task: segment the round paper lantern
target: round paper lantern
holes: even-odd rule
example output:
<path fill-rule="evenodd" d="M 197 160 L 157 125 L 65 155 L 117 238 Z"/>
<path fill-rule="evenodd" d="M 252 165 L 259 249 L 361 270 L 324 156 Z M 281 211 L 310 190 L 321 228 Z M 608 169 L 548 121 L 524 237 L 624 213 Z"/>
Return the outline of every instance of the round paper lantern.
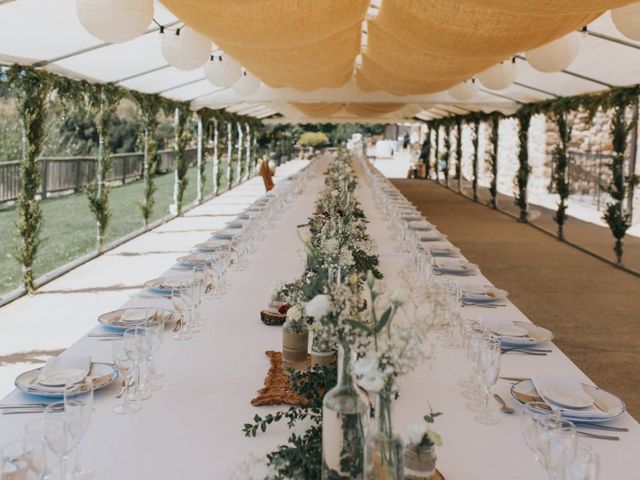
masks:
<path fill-rule="evenodd" d="M 581 44 L 581 34 L 577 32 L 573 32 L 558 39 L 534 49 L 527 51 L 526 56 L 527 62 L 536 70 L 547 73 L 562 71 L 570 65 L 577 56 L 580 50 Z"/>
<path fill-rule="evenodd" d="M 460 101 L 469 100 L 477 94 L 479 88 L 478 83 L 475 79 L 471 79 L 460 83 L 456 85 L 448 90 L 449 95 L 455 99 Z"/>
<path fill-rule="evenodd" d="M 619 8 L 611 9 L 611 18 L 617 29 L 625 36 L 634 40 L 640 40 L 640 2 L 636 2 Z"/>
<path fill-rule="evenodd" d="M 243 74 L 239 80 L 232 87 L 235 92 L 242 96 L 250 96 L 256 93 L 259 89 L 261 85 L 261 81 L 257 77 L 251 73 L 245 70 Z"/>
<path fill-rule="evenodd" d="M 230 87 L 239 80 L 242 75 L 242 66 L 234 59 L 228 55 L 224 55 L 217 58 L 212 57 L 210 61 L 205 64 L 204 71 L 206 78 L 214 85 L 227 88 Z"/>
<path fill-rule="evenodd" d="M 491 90 L 502 90 L 512 85 L 516 77 L 516 64 L 511 61 L 504 61 L 482 72 L 477 76 L 481 84 Z"/>
<path fill-rule="evenodd" d="M 148 29 L 153 17 L 153 0 L 76 0 L 76 8 L 78 17 L 81 23 L 90 34 L 106 42 L 115 43 L 129 41 L 144 33 Z"/>
<path fill-rule="evenodd" d="M 212 43 L 209 39 L 190 28 L 185 26 L 176 31 L 172 31 L 166 30 L 162 35 L 162 52 L 164 57 L 169 64 L 180 70 L 192 70 L 204 65 L 211 56 Z"/>

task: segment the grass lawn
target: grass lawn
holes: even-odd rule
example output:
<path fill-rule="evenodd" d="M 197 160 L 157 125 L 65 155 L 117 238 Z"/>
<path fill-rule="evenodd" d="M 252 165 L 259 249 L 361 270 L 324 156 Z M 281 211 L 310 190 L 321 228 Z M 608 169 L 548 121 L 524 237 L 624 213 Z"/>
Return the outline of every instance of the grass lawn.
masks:
<path fill-rule="evenodd" d="M 96 224 L 88 205 L 88 200 L 84 194 L 74 194 L 61 197 L 46 199 L 41 204 L 43 213 L 44 223 L 41 233 L 42 243 L 34 265 L 35 277 L 40 276 L 96 248 Z M 106 233 L 106 243 L 111 242 L 143 226 L 142 216 L 137 205 L 142 201 L 144 184 L 141 180 L 113 188 L 110 197 L 110 204 L 112 215 Z M 14 206 L 0 207 L 0 296 L 20 285 L 21 278 L 20 265 L 12 256 L 18 239 L 16 230 L 17 212 Z M 151 222 L 169 214 L 169 206 L 173 200 L 173 173 L 156 176 L 155 204 Z M 188 173 L 189 182 L 185 193 L 184 206 L 196 200 L 196 170 L 193 166 Z M 211 173 L 208 169 L 202 195 L 207 195 L 212 192 Z"/>

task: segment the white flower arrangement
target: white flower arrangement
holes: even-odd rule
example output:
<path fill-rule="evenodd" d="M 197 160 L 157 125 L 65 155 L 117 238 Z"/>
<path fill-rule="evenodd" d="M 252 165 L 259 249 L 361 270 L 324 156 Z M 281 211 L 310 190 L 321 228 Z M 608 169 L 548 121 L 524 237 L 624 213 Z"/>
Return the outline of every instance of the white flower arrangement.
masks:
<path fill-rule="evenodd" d="M 429 424 L 424 421 L 419 423 L 413 424 L 408 427 L 406 433 L 407 440 L 411 443 L 417 446 L 423 446 L 427 447 L 433 445 L 438 446 L 442 446 L 442 438 L 438 433 L 431 429 Z"/>

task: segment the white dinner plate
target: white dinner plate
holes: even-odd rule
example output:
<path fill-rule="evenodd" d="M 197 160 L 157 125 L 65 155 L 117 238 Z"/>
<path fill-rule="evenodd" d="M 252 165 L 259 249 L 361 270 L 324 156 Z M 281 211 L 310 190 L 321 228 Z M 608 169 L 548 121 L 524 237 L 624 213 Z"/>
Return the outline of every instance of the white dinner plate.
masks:
<path fill-rule="evenodd" d="M 540 392 L 544 399 L 562 407 L 575 408 L 586 408 L 594 404 L 594 399 L 583 391 L 571 388 L 563 388 L 560 386 L 545 385 Z"/>
<path fill-rule="evenodd" d="M 15 381 L 16 388 L 25 393 L 42 397 L 51 398 L 59 398 L 63 397 L 65 386 L 49 386 L 41 385 L 37 383 L 42 367 L 24 372 L 17 377 Z M 98 390 L 104 388 L 112 383 L 117 378 L 118 374 L 116 366 L 108 363 L 92 362 L 89 376 L 93 378 L 94 390 Z"/>
<path fill-rule="evenodd" d="M 434 270 L 439 273 L 446 274 L 457 274 L 461 275 L 474 273 L 478 271 L 478 265 L 465 261 L 458 261 L 454 260 L 452 261 L 444 261 L 438 262 L 437 260 L 434 264 Z"/>
<path fill-rule="evenodd" d="M 202 264 L 208 259 L 208 255 L 201 253 L 193 253 L 188 255 L 180 257 L 177 260 L 178 263 L 185 265 L 192 266 Z"/>
<path fill-rule="evenodd" d="M 508 292 L 504 290 L 493 287 L 483 287 L 465 286 L 463 289 L 463 298 L 475 302 L 490 302 L 507 298 L 508 296 Z"/>
<path fill-rule="evenodd" d="M 139 308 L 128 308 L 120 309 L 102 314 L 98 318 L 98 322 L 108 327 L 115 329 L 122 330 L 140 325 L 144 325 L 148 308 L 137 307 Z M 160 308 L 155 308 L 155 315 L 163 315 L 164 317 L 165 324 L 173 320 L 174 316 L 173 312 L 171 310 Z"/>
<path fill-rule="evenodd" d="M 623 400 L 611 393 L 596 387 L 585 386 L 585 388 L 596 402 L 604 408 L 606 412 L 602 412 L 598 409 L 596 414 L 592 416 L 584 412 L 584 410 L 573 411 L 561 408 L 558 409 L 564 419 L 577 423 L 583 422 L 594 423 L 599 423 L 608 422 L 622 416 L 626 411 L 626 406 Z M 511 395 L 521 405 L 534 401 L 541 401 L 541 398 L 530 379 L 526 379 L 514 384 L 511 388 Z"/>
<path fill-rule="evenodd" d="M 150 289 L 162 293 L 169 293 L 173 290 L 181 286 L 186 279 L 179 277 L 160 277 L 148 281 L 143 285 Z"/>
<path fill-rule="evenodd" d="M 528 331 L 524 328 L 513 324 L 508 322 L 501 322 L 495 324 L 489 325 L 488 328 L 495 334 L 501 337 L 505 336 L 514 337 L 524 337 L 528 335 Z"/>
<path fill-rule="evenodd" d="M 201 251 L 207 252 L 211 252 L 219 250 L 225 246 L 227 242 L 220 240 L 210 240 L 196 245 L 196 248 Z"/>
<path fill-rule="evenodd" d="M 434 230 L 432 231 L 426 232 L 421 234 L 420 237 L 420 241 L 423 242 L 430 242 L 441 241 L 446 240 L 447 236 L 438 232 Z"/>
<path fill-rule="evenodd" d="M 550 341 L 554 338 L 554 334 L 548 329 L 533 324 L 529 322 L 521 321 L 514 321 L 513 324 L 527 330 L 527 334 L 524 336 L 500 336 L 501 342 L 504 346 L 512 347 L 523 346 L 532 346 L 541 344 Z"/>

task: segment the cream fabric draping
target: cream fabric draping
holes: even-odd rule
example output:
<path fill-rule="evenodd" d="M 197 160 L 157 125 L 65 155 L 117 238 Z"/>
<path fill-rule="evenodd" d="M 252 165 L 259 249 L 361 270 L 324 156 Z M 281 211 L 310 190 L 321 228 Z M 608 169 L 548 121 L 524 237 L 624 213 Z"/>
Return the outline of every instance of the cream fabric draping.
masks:
<path fill-rule="evenodd" d="M 376 19 L 369 23 L 367 54 L 363 57 L 362 77 L 357 80 L 363 89 L 374 87 L 398 94 L 428 93 L 446 89 L 482 70 L 516 53 L 539 46 L 580 28 L 599 16 L 605 9 L 627 3 L 632 0 L 573 0 L 558 2 L 548 0 L 464 0 L 457 2 L 442 0 L 385 0 Z"/>
<path fill-rule="evenodd" d="M 314 118 L 325 118 L 339 113 L 349 115 L 353 115 L 361 117 L 377 117 L 391 113 L 403 108 L 407 105 L 400 103 L 292 103 L 291 105 L 307 116 Z"/>
<path fill-rule="evenodd" d="M 316 118 L 327 117 L 332 115 L 340 111 L 344 107 L 344 103 L 292 103 L 291 105 L 307 116 Z"/>
<path fill-rule="evenodd" d="M 189 26 L 208 36 L 222 49 L 235 58 L 268 85 L 274 87 L 287 86 L 306 91 L 324 87 L 338 87 L 351 79 L 355 56 L 360 52 L 360 30 L 369 4 L 368 0 L 235 0 L 163 0 L 163 4 Z"/>

